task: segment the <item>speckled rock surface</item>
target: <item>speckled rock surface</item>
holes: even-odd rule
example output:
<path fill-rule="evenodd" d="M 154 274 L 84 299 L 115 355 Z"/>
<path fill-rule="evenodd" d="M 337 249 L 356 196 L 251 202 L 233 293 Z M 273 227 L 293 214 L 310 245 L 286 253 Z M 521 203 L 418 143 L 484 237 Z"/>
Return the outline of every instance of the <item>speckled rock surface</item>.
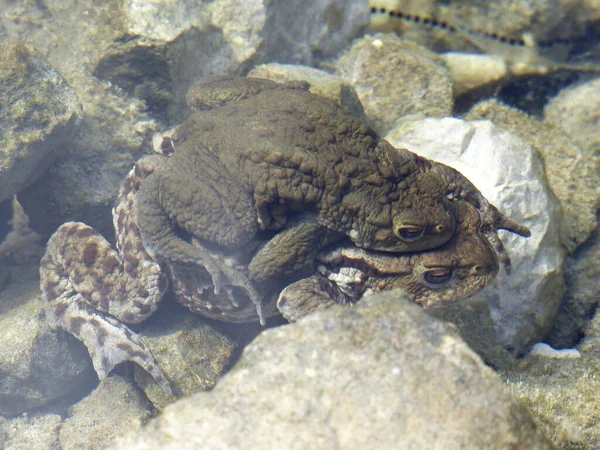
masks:
<path fill-rule="evenodd" d="M 41 173 L 52 163 L 61 152 L 64 144 L 74 134 L 81 115 L 81 109 L 75 92 L 38 52 L 21 44 L 2 40 L 0 44 L 0 95 L 3 105 L 0 111 L 0 201 L 4 201 L 36 180 Z"/>
<path fill-rule="evenodd" d="M 0 340 L 3 344 L 0 348 L 0 414 L 13 415 L 41 406 L 70 392 L 85 383 L 86 379 L 95 379 L 87 351 L 78 341 L 65 333 L 58 333 L 50 329 L 45 320 L 43 303 L 39 295 L 38 267 L 31 267 L 13 272 L 10 285 L 0 293 Z"/>
<path fill-rule="evenodd" d="M 544 113 L 546 121 L 562 129 L 566 135 L 582 148 L 583 152 L 582 156 L 590 164 L 600 170 L 600 129 L 596 126 L 600 120 L 600 110 L 597 106 L 600 102 L 600 79 L 597 78 L 572 86 L 562 91 L 545 106 Z M 598 196 L 600 202 L 600 188 L 598 188 Z"/>
<path fill-rule="evenodd" d="M 600 230 L 596 229 L 588 241 L 587 241 L 572 254 L 567 257 L 565 264 L 566 269 L 565 273 L 566 289 L 565 295 L 561 304 L 550 335 L 547 340 L 555 348 L 570 347 L 576 344 L 583 335 L 584 328 L 600 304 Z M 595 328 L 591 322 L 588 327 Z M 600 333 L 595 333 L 599 338 Z M 600 321 L 596 326 L 600 326 Z"/>
<path fill-rule="evenodd" d="M 581 147 L 560 128 L 547 122 L 541 122 L 520 111 L 495 101 L 483 101 L 476 105 L 465 118 L 469 120 L 490 120 L 497 126 L 514 133 L 534 148 L 543 156 L 546 175 L 550 187 L 560 202 L 563 214 L 561 222 L 561 242 L 570 252 L 588 238 L 597 225 L 596 213 L 600 194 L 600 169 Z"/>
<path fill-rule="evenodd" d="M 60 448 L 58 435 L 62 421 L 60 415 L 56 414 L 38 414 L 34 415 L 26 415 L 9 419 L 0 417 L 0 448 L 7 450 L 55 450 Z"/>
<path fill-rule="evenodd" d="M 559 449 L 572 450 L 590 450 L 600 448 L 600 396 L 600 379 L 597 375 L 600 365 L 600 353 L 593 355 L 585 354 L 580 358 L 549 358 L 542 356 L 530 356 L 521 362 L 521 370 L 511 373 L 506 379 L 507 386 L 515 399 L 529 410 L 535 421 L 545 432 Z"/>
<path fill-rule="evenodd" d="M 138 427 L 151 416 L 152 409 L 147 399 L 134 383 L 118 376 L 111 376 L 105 380 L 88 396 L 70 409 L 69 416 L 64 422 L 60 430 L 59 437 L 61 450 L 92 450 L 104 448 L 116 437 Z"/>
<path fill-rule="evenodd" d="M 531 228 L 532 236 L 525 240 L 503 232 L 501 237 L 512 261 L 512 272 L 509 277 L 503 270 L 491 285 L 478 295 L 489 300 L 497 335 L 501 344 L 519 353 L 544 336 L 549 331 L 564 291 L 562 274 L 563 268 L 564 252 L 559 242 L 558 227 L 560 212 L 546 184 L 541 160 L 535 151 L 524 141 L 517 136 L 495 126 L 490 121 L 468 122 L 453 118 L 429 119 L 405 124 L 386 137 L 395 147 L 407 149 L 451 166 L 458 170 L 479 188 L 487 199 L 514 220 Z"/>
<path fill-rule="evenodd" d="M 461 337 L 470 348 L 481 357 L 485 364 L 497 371 L 505 371 L 513 369 L 518 361 L 504 348 L 499 344 L 494 328 L 494 324 L 492 320 L 489 302 L 483 298 L 476 296 L 465 301 L 453 304 L 440 309 L 426 310 L 427 314 L 437 319 L 449 322 L 456 326 Z"/>
<path fill-rule="evenodd" d="M 381 134 L 385 134 L 403 121 L 428 117 L 443 117 L 451 115 L 453 105 L 452 81 L 448 70 L 439 56 L 412 42 L 403 40 L 392 34 L 379 34 L 358 39 L 350 49 L 340 57 L 336 64 L 336 69 L 343 81 L 354 87 L 364 108 L 370 124 Z"/>
<path fill-rule="evenodd" d="M 495 375 L 447 326 L 426 316 L 424 312 L 396 291 L 369 297 L 351 308 L 336 307 L 317 313 L 291 325 L 265 331 L 246 348 L 239 362 L 209 393 L 199 393 L 166 408 L 160 417 L 151 421 L 138 432 L 119 440 L 113 448 L 127 449 L 256 448 L 287 448 L 306 449 L 329 448 L 352 449 L 375 448 L 552 449 L 551 445 L 533 424 L 529 415 L 512 401 Z"/>
<path fill-rule="evenodd" d="M 160 318 L 155 318 L 140 334 L 168 379 L 176 397 L 186 397 L 196 392 L 212 389 L 219 379 L 238 355 L 238 347 L 235 342 L 212 327 L 200 316 L 189 314 L 184 311 L 168 314 L 163 310 Z M 135 365 L 134 370 L 136 380 L 156 408 L 161 409 L 172 401 L 165 393 L 140 366 Z"/>

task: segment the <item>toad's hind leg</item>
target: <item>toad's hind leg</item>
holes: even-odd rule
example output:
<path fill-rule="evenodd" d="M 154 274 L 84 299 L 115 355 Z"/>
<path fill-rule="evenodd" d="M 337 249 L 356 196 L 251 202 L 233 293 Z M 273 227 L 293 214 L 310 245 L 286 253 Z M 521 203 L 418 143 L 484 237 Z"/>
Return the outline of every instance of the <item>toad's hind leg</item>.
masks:
<path fill-rule="evenodd" d="M 46 301 L 47 316 L 52 327 L 65 329 L 84 343 L 88 350 L 99 378 L 104 379 L 117 364 L 126 361 L 133 361 L 145 369 L 167 393 L 171 394 L 169 383 L 141 338 L 126 327 L 122 322 L 140 322 L 154 312 L 167 287 L 167 281 L 159 266 L 146 253 L 136 254 L 134 243 L 126 240 L 120 244 L 128 250 L 122 256 L 113 250 L 105 239 L 91 227 L 81 223 L 69 222 L 61 226 L 50 238 L 40 269 L 42 295 Z"/>
<path fill-rule="evenodd" d="M 166 176 L 156 172 L 144 182 L 136 199 L 137 207 L 137 220 L 145 248 L 155 259 L 167 263 L 191 263 L 205 268 L 211 276 L 215 294 L 219 295 L 222 288 L 228 285 L 238 287 L 244 290 L 255 305 L 261 324 L 266 324 L 262 308 L 262 297 L 252 282 L 245 274 L 214 255 L 210 244 L 216 244 L 231 248 L 245 245 L 253 240 L 259 228 L 252 197 L 236 183 L 216 175 L 217 169 L 213 167 L 203 166 L 202 177 L 193 176 L 189 186 L 182 188 L 182 182 L 173 182 L 173 173 Z M 182 179 L 189 179 L 191 175 L 185 171 L 189 169 L 180 165 L 168 168 Z M 180 234 L 181 229 L 196 239 L 193 244 L 183 239 Z"/>

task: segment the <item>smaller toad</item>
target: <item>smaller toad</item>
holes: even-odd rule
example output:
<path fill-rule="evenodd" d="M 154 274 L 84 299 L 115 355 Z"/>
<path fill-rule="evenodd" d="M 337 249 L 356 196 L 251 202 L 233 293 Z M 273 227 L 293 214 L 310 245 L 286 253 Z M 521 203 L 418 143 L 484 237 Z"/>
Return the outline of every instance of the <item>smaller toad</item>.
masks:
<path fill-rule="evenodd" d="M 288 286 L 279 295 L 277 307 L 287 320 L 294 321 L 312 312 L 337 304 L 354 304 L 366 295 L 396 288 L 401 288 L 406 291 L 413 301 L 427 309 L 440 308 L 470 297 L 483 289 L 495 278 L 499 269 L 499 259 L 491 244 L 480 232 L 481 222 L 478 211 L 469 203 L 460 201 L 456 205 L 456 215 L 460 219 L 455 237 L 438 249 L 420 253 L 397 254 L 369 251 L 352 246 L 334 248 L 320 253 L 316 260 L 317 273 Z"/>

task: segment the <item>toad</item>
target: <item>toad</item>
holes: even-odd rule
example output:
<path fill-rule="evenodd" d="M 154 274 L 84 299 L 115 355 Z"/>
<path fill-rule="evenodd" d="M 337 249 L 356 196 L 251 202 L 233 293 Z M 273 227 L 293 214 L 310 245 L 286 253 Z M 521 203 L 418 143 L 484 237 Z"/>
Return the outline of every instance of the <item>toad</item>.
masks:
<path fill-rule="evenodd" d="M 214 293 L 211 276 L 202 265 L 157 262 L 145 251 L 136 221 L 136 196 L 144 181 L 164 156 L 150 156 L 141 159 L 125 178 L 113 210 L 113 219 L 116 235 L 116 250 L 94 229 L 82 223 L 70 222 L 63 224 L 49 240 L 40 270 L 42 293 L 46 301 L 46 313 L 51 326 L 65 329 L 84 343 L 88 350 L 99 378 L 103 379 L 121 362 L 132 361 L 144 368 L 167 393 L 171 393 L 170 385 L 142 338 L 128 328 L 127 323 L 139 323 L 154 313 L 171 280 L 178 301 L 194 312 L 220 320 L 238 322 L 257 320 L 258 316 L 249 292 L 238 286 L 227 284 L 219 294 Z M 319 253 L 317 263 L 319 274 L 313 275 L 311 271 L 300 272 L 298 276 L 307 277 L 284 290 L 276 304 L 279 292 L 284 287 L 279 280 L 270 280 L 260 285 L 264 317 L 276 314 L 278 305 L 291 320 L 318 308 L 334 303 L 353 303 L 369 292 L 400 287 L 407 289 L 417 303 L 439 305 L 467 297 L 485 286 L 498 271 L 498 260 L 489 243 L 479 234 L 480 220 L 478 210 L 466 202 L 458 202 L 453 205 L 458 221 L 457 233 L 442 249 L 424 253 L 398 254 L 368 251 L 347 244 L 340 248 L 333 247 Z M 210 255 L 221 264 L 246 275 L 252 258 L 247 247 L 243 251 L 213 248 Z M 270 239 L 287 239 L 292 237 L 296 229 L 321 229 L 311 216 L 301 216 L 289 221 L 289 233 L 281 233 Z"/>
<path fill-rule="evenodd" d="M 459 219 L 456 235 L 440 248 L 426 252 L 398 254 L 370 251 L 352 246 L 338 247 L 320 252 L 315 263 L 317 270 L 316 274 L 291 284 L 281 291 L 276 306 L 286 319 L 293 322 L 314 311 L 326 308 L 336 303 L 346 305 L 355 303 L 366 295 L 396 288 L 404 289 L 413 301 L 427 309 L 439 308 L 470 297 L 480 291 L 494 279 L 500 269 L 498 257 L 488 240 L 480 234 L 481 221 L 477 210 L 469 203 L 461 201 L 456 204 L 456 215 Z"/>
<path fill-rule="evenodd" d="M 455 170 L 402 149 L 396 149 L 334 101 L 310 93 L 306 82 L 281 83 L 251 78 L 215 77 L 201 80 L 188 93 L 187 102 L 196 111 L 170 136 L 176 150 L 171 157 L 161 159 L 141 187 L 137 200 L 137 221 L 145 248 L 155 260 L 170 263 L 189 263 L 201 265 L 210 273 L 216 294 L 226 284 L 237 286 L 248 292 L 260 315 L 260 295 L 255 286 L 276 276 L 287 277 L 290 281 L 312 262 L 323 245 L 315 246 L 312 235 L 317 229 L 323 244 L 339 241 L 347 237 L 359 248 L 391 252 L 423 251 L 441 246 L 453 236 L 457 225 L 451 204 L 461 199 L 477 207 L 482 219 L 482 227 L 504 262 L 508 261 L 495 231 L 504 228 L 524 236 L 529 235 L 529 230 L 503 217 L 464 176 Z M 221 248 L 236 249 L 254 245 L 257 235 L 265 231 L 277 231 L 285 237 L 288 222 L 295 214 L 312 212 L 315 226 L 295 228 L 293 239 L 282 238 L 269 240 L 252 258 L 247 275 L 210 256 L 215 243 Z M 281 246 L 287 241 L 296 243 L 294 250 Z"/>

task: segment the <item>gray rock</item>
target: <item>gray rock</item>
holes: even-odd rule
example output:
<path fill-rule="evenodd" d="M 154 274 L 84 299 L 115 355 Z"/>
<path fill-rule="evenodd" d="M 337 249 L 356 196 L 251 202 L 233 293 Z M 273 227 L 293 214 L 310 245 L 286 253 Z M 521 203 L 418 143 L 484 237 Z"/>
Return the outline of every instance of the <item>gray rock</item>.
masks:
<path fill-rule="evenodd" d="M 554 448 L 534 425 L 527 413 L 512 401 L 495 375 L 447 326 L 431 318 L 399 292 L 389 292 L 367 298 L 351 308 L 337 306 L 307 317 L 294 324 L 265 331 L 248 346 L 236 366 L 208 393 L 199 393 L 167 407 L 159 417 L 137 432 L 117 441 L 113 448 L 123 449 L 260 448 L 289 448 L 304 449 L 329 448 L 352 449 L 375 448 L 549 449 Z"/>
<path fill-rule="evenodd" d="M 465 118 L 469 120 L 490 120 L 497 126 L 505 129 L 517 135 L 540 153 L 543 157 L 546 176 L 550 187 L 560 202 L 563 214 L 560 226 L 561 242 L 570 252 L 587 239 L 597 226 L 596 212 L 598 208 L 600 179 L 600 167 L 597 160 L 591 159 L 584 149 L 578 145 L 576 140 L 570 137 L 559 127 L 547 121 L 539 121 L 520 111 L 495 101 L 484 101 L 477 104 Z"/>
<path fill-rule="evenodd" d="M 404 121 L 432 117 L 443 117 L 451 115 L 453 104 L 452 79 L 442 59 L 434 53 L 412 42 L 403 40 L 392 34 L 378 34 L 357 40 L 351 48 L 338 59 L 336 66 L 342 80 L 354 87 L 363 105 L 370 124 L 381 134 L 385 134 Z"/>
<path fill-rule="evenodd" d="M 68 416 L 60 430 L 59 437 L 61 450 L 94 450 L 106 447 L 115 437 L 123 434 L 129 430 L 137 428 L 151 416 L 152 410 L 148 401 L 134 383 L 118 376 L 111 376 L 105 380 L 88 396 L 72 407 Z"/>
<path fill-rule="evenodd" d="M 597 375 L 600 365 L 600 352 L 593 355 L 589 354 L 579 358 L 560 358 L 539 356 L 529 356 L 520 363 L 521 371 L 510 373 L 505 382 L 512 396 L 528 409 L 536 422 L 560 449 L 600 449 L 600 428 L 598 424 L 598 412 L 600 408 L 600 379 Z"/>
<path fill-rule="evenodd" d="M 25 415 L 9 419 L 0 418 L 0 448 L 7 450 L 55 450 L 60 449 L 58 435 L 62 421 L 60 415 L 56 414 L 39 414 L 31 416 Z"/>
<path fill-rule="evenodd" d="M 6 41 L 0 41 L 0 95 L 3 105 L 0 111 L 0 195 L 0 201 L 4 201 L 35 181 L 39 176 L 56 158 L 61 153 L 63 143 L 73 135 L 81 115 L 81 108 L 75 93 L 66 82 L 48 63 L 39 53 L 23 45 Z"/>
<path fill-rule="evenodd" d="M 598 330 L 593 333 L 600 340 L 600 321 L 596 318 L 596 325 L 591 324 L 587 325 L 600 303 L 600 230 L 596 229 L 590 238 L 572 254 L 567 257 L 565 267 L 566 292 L 553 325 L 551 333 L 547 340 L 554 348 L 572 347 L 582 337 L 584 327 L 587 326 Z"/>
<path fill-rule="evenodd" d="M 511 276 L 501 271 L 496 280 L 479 295 L 489 300 L 491 312 L 499 342 L 519 354 L 530 345 L 544 337 L 550 328 L 563 294 L 563 273 L 564 251 L 560 245 L 557 225 L 560 221 L 560 211 L 546 184 L 541 160 L 538 155 L 525 141 L 487 121 L 467 122 L 453 118 L 429 119 L 405 124 L 386 137 L 395 147 L 408 149 L 424 156 L 449 165 L 458 170 L 477 186 L 488 200 L 511 218 L 531 228 L 532 236 L 526 239 L 503 231 L 501 236 L 513 263 Z"/>
<path fill-rule="evenodd" d="M 0 340 L 3 344 L 0 348 L 0 414 L 13 415 L 41 406 L 76 389 L 88 379 L 95 378 L 89 357 L 85 348 L 75 339 L 63 332 L 56 332 L 50 329 L 45 320 L 44 305 L 39 293 L 38 267 L 26 269 L 13 270 L 11 284 L 0 293 Z"/>
<path fill-rule="evenodd" d="M 600 155 L 598 151 L 600 144 L 600 130 L 597 125 L 600 120 L 600 110 L 597 106 L 600 102 L 600 79 L 596 78 L 570 87 L 560 92 L 557 96 L 550 100 L 544 109 L 544 114 L 546 121 L 560 128 L 576 144 L 582 149 L 582 158 L 599 171 Z M 597 191 L 600 202 L 600 186 Z"/>
<path fill-rule="evenodd" d="M 600 359 L 600 310 L 597 303 L 595 313 L 592 318 L 585 323 L 584 330 L 584 338 L 579 347 L 582 352 L 595 354 L 597 359 Z M 598 298 L 596 297 L 596 303 Z"/>
<path fill-rule="evenodd" d="M 266 7 L 265 41 L 261 50 L 263 56 L 260 61 L 274 61 L 298 63 L 313 65 L 324 59 L 335 56 L 354 39 L 362 35 L 370 20 L 368 0 L 309 0 L 301 2 L 290 0 L 267 0 Z"/>
<path fill-rule="evenodd" d="M 340 77 L 321 70 L 306 66 L 287 64 L 270 63 L 257 66 L 250 71 L 246 76 L 269 79 L 277 82 L 300 81 L 307 81 L 310 85 L 310 92 L 335 100 L 365 122 L 367 122 L 363 108 L 356 92 L 353 87 L 341 80 Z"/>
<path fill-rule="evenodd" d="M 496 337 L 489 304 L 486 300 L 477 296 L 466 301 L 452 304 L 439 309 L 425 310 L 427 314 L 440 320 L 446 321 L 455 325 L 461 337 L 470 348 L 481 357 L 485 364 L 497 371 L 505 371 L 512 370 L 517 364 L 517 360 L 505 349 L 499 343 Z"/>
<path fill-rule="evenodd" d="M 176 397 L 186 397 L 196 392 L 212 389 L 223 374 L 227 370 L 239 353 L 237 344 L 208 324 L 199 316 L 182 311 L 178 314 L 156 318 L 140 334 L 152 352 L 157 362 L 165 374 Z M 136 381 L 156 408 L 160 410 L 173 401 L 154 381 L 151 376 L 140 367 L 135 365 L 134 372 Z"/>

